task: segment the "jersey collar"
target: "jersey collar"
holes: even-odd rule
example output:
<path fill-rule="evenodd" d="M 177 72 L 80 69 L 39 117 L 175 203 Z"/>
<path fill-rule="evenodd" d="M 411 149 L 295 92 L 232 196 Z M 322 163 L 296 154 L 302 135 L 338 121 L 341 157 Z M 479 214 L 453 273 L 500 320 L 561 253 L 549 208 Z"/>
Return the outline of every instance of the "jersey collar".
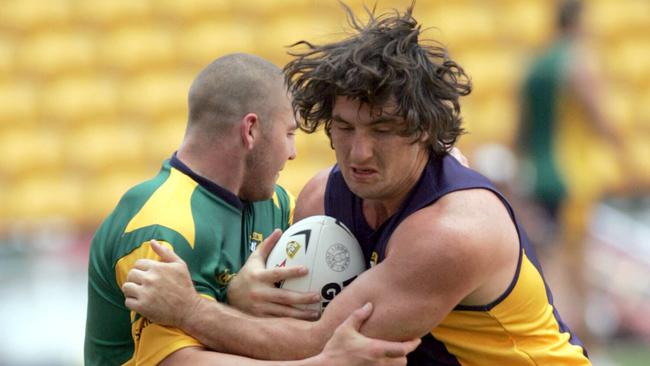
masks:
<path fill-rule="evenodd" d="M 188 176 L 204 188 L 237 209 L 242 210 L 244 207 L 244 203 L 235 194 L 212 181 L 200 175 L 193 171 L 177 157 L 177 153 L 175 151 L 170 160 L 170 165 L 184 174 Z"/>

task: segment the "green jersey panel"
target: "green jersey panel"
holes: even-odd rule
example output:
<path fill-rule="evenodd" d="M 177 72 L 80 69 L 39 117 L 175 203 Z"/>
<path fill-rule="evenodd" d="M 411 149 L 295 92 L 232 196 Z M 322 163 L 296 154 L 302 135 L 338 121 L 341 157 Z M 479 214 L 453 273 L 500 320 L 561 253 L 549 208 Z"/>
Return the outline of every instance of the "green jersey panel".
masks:
<path fill-rule="evenodd" d="M 294 199 L 285 190 L 277 185 L 273 199 L 252 203 L 243 202 L 230 192 L 197 175 L 174 156 L 165 162 L 160 172 L 155 178 L 140 184 L 128 191 L 97 231 L 91 244 L 89 263 L 88 305 L 85 345 L 85 360 L 88 365 L 122 364 L 133 356 L 134 342 L 131 333 L 130 311 L 124 306 L 124 298 L 120 287 L 132 263 L 143 255 L 143 244 L 155 239 L 171 244 L 174 250 L 187 264 L 197 290 L 220 301 L 225 301 L 227 284 L 251 253 L 251 243 L 255 240 L 263 241 L 275 228 L 287 229 L 293 210 Z"/>

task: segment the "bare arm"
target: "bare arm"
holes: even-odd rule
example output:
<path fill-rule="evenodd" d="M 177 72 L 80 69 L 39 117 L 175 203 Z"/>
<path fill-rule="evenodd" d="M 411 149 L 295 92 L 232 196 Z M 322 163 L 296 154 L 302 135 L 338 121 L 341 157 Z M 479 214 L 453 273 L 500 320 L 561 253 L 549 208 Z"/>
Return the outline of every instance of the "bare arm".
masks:
<path fill-rule="evenodd" d="M 269 361 L 257 360 L 230 354 L 218 353 L 210 351 L 200 347 L 187 347 L 175 352 L 166 358 L 160 365 L 166 366 L 181 365 L 206 365 L 275 366 L 320 366 L 339 365 L 360 366 L 383 365 L 387 366 L 394 365 L 406 365 L 406 355 L 419 344 L 419 340 L 401 343 L 397 342 L 390 342 L 368 338 L 361 335 L 359 329 L 364 321 L 369 317 L 372 311 L 372 304 L 366 304 L 363 308 L 358 309 L 349 316 L 344 323 L 338 327 L 334 335 L 321 353 L 314 357 L 296 361 Z"/>
<path fill-rule="evenodd" d="M 334 299 L 318 322 L 313 323 L 290 319 L 259 319 L 248 316 L 217 302 L 200 299 L 191 314 L 178 326 L 213 349 L 260 358 L 276 358 L 280 355 L 292 358 L 302 358 L 317 354 L 347 314 L 369 301 L 375 303 L 376 311 L 362 329 L 364 334 L 388 340 L 403 340 L 424 335 L 434 327 L 459 303 L 471 305 L 486 304 L 497 298 L 508 286 L 515 271 L 518 254 L 518 246 L 515 229 L 504 207 L 493 194 L 483 190 L 473 190 L 449 194 L 434 205 L 419 211 L 403 222 L 391 238 L 387 259 L 364 273 Z M 191 288 L 181 299 L 196 299 L 195 291 Z M 185 304 L 171 309 L 187 309 Z M 222 333 L 216 329 L 228 329 Z"/>
<path fill-rule="evenodd" d="M 331 322 L 325 331 L 315 332 L 315 326 L 319 323 L 299 321 L 287 318 L 268 319 L 264 320 L 247 315 L 219 303 L 195 296 L 195 290 L 185 285 L 182 290 L 178 285 L 172 292 L 177 294 L 178 304 L 155 305 L 168 296 L 154 296 L 162 291 L 154 289 L 147 300 L 127 306 L 163 324 L 175 325 L 195 337 L 203 344 L 214 350 L 268 359 L 277 359 L 281 355 L 286 355 L 292 359 L 311 356 L 319 352 L 336 327 L 347 314 L 341 316 L 338 322 Z M 324 198 L 325 187 L 331 167 L 318 173 L 308 182 L 299 195 L 294 214 L 294 221 L 310 216 L 324 213 Z M 190 316 L 182 316 L 178 319 L 160 318 L 150 312 L 155 308 L 157 314 L 174 314 L 174 311 L 164 309 L 194 309 Z M 243 291 L 239 287 L 247 274 L 242 270 L 229 286 L 229 297 Z M 256 258 L 261 253 L 255 252 L 245 266 L 263 266 L 265 258 Z M 184 272 L 182 266 L 176 265 L 176 273 L 167 273 L 162 277 L 179 279 L 187 276 Z M 237 329 L 236 334 L 224 335 L 214 329 Z M 180 305 L 187 299 L 196 299 L 195 306 Z M 296 335 L 302 335 L 300 342 L 302 347 L 294 347 Z M 235 303 L 253 302 L 249 300 L 236 300 Z M 164 269 L 153 262 L 157 269 Z M 356 309 L 365 303 L 360 301 Z M 278 342 L 269 342 L 268 339 L 273 339 Z"/>
<path fill-rule="evenodd" d="M 494 300 L 506 290 L 514 274 L 518 257 L 518 243 L 515 229 L 504 208 L 493 194 L 481 189 L 449 194 L 434 205 L 421 210 L 412 215 L 399 226 L 390 240 L 386 259 L 363 274 L 356 280 L 329 305 L 320 322 L 326 323 L 326 328 L 341 320 L 342 310 L 358 306 L 358 301 L 372 301 L 377 306 L 372 317 L 365 323 L 362 332 L 366 335 L 392 340 L 406 339 L 423 336 L 429 332 L 458 304 L 484 305 Z"/>
<path fill-rule="evenodd" d="M 568 72 L 568 77 L 569 85 L 585 109 L 590 121 L 599 133 L 617 148 L 622 148 L 623 142 L 618 132 L 607 118 L 603 104 L 605 100 L 604 93 L 604 83 L 598 74 L 598 69 L 595 56 L 580 46 L 576 46 Z"/>
<path fill-rule="evenodd" d="M 284 356 L 285 359 L 296 359 L 315 355 L 322 350 L 326 340 L 305 337 L 312 343 L 308 350 L 295 355 L 283 349 L 291 349 L 297 334 L 309 334 L 315 323 L 288 318 L 257 318 L 211 299 L 199 295 L 193 286 L 186 263 L 170 249 L 153 241 L 150 246 L 160 257 L 161 261 L 149 260 L 138 260 L 128 274 L 127 279 L 122 288 L 126 298 L 125 305 L 154 323 L 179 328 L 198 340 L 202 344 L 215 351 L 238 354 L 263 359 L 278 359 Z M 277 340 L 282 346 L 273 345 L 273 340 Z"/>

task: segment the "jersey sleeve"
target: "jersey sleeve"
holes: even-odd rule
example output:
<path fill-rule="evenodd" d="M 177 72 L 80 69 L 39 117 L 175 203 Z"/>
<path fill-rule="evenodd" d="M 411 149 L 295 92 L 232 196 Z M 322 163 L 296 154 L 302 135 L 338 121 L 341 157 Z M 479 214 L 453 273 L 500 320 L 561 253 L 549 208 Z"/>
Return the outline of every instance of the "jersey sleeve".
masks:
<path fill-rule="evenodd" d="M 132 334 L 134 342 L 134 350 L 133 357 L 124 365 L 136 365 L 141 366 L 156 365 L 163 361 L 168 356 L 176 351 L 186 347 L 202 347 L 202 345 L 195 339 L 187 335 L 181 330 L 177 328 L 163 326 L 149 321 L 149 320 L 132 312 L 132 319 L 138 316 L 138 319 L 132 322 Z"/>
<path fill-rule="evenodd" d="M 275 192 L 273 198 L 274 203 L 281 212 L 282 221 L 281 224 L 281 229 L 284 230 L 293 224 L 293 219 L 296 202 L 295 196 L 281 186 L 276 185 Z"/>
<path fill-rule="evenodd" d="M 163 326 L 152 322 L 136 313 L 131 311 L 131 331 L 134 344 L 134 349 L 133 356 L 125 365 L 155 365 L 159 363 L 172 353 L 182 348 L 193 346 L 201 346 L 199 341 L 177 328 Z M 138 259 L 147 259 L 160 260 L 160 258 L 153 250 L 149 242 L 150 241 L 146 241 L 116 262 L 115 271 L 115 276 L 118 286 L 121 287 L 126 280 L 128 272 L 133 266 Z M 157 240 L 160 244 L 164 245 L 173 250 L 173 245 L 165 241 Z M 203 294 L 203 296 L 213 299 L 215 299 L 211 296 Z"/>

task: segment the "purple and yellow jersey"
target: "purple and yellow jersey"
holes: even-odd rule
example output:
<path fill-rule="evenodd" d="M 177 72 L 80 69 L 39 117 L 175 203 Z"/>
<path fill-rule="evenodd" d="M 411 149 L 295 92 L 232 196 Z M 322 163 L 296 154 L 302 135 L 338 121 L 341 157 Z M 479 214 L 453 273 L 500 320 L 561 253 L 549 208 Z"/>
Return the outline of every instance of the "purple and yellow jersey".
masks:
<path fill-rule="evenodd" d="M 171 247 L 187 264 L 197 291 L 206 297 L 225 302 L 228 282 L 241 267 L 254 248 L 276 228 L 286 229 L 291 223 L 295 201 L 282 187 L 276 186 L 273 199 L 252 203 L 242 201 L 234 194 L 195 173 L 174 156 L 165 162 L 157 176 L 132 188 L 124 195 L 115 209 L 99 228 L 92 241 L 89 260 L 88 306 L 84 352 L 86 365 L 117 365 L 122 364 L 155 365 L 175 351 L 183 347 L 199 345 L 197 341 L 180 330 L 153 323 L 126 308 L 121 287 L 134 263 L 140 258 L 159 259 L 148 244 L 151 238 Z"/>
<path fill-rule="evenodd" d="M 370 266 L 382 261 L 389 238 L 400 223 L 415 211 L 435 203 L 441 197 L 451 192 L 468 189 L 486 189 L 497 195 L 507 209 L 519 235 L 520 250 L 517 270 L 508 289 L 492 303 L 481 306 L 468 306 L 458 305 L 429 333 L 424 336 L 419 347 L 407 357 L 409 365 L 481 365 L 485 366 L 520 365 L 590 365 L 583 346 L 562 321 L 554 305 L 551 292 L 545 282 L 541 268 L 523 229 L 518 223 L 511 207 L 506 200 L 485 177 L 463 166 L 452 157 L 448 155 L 441 159 L 431 158 L 417 184 L 409 194 L 398 212 L 375 230 L 369 227 L 363 215 L 361 199 L 349 190 L 338 167 L 333 168 L 329 177 L 325 194 L 325 214 L 341 220 L 355 235 L 359 241 Z"/>

